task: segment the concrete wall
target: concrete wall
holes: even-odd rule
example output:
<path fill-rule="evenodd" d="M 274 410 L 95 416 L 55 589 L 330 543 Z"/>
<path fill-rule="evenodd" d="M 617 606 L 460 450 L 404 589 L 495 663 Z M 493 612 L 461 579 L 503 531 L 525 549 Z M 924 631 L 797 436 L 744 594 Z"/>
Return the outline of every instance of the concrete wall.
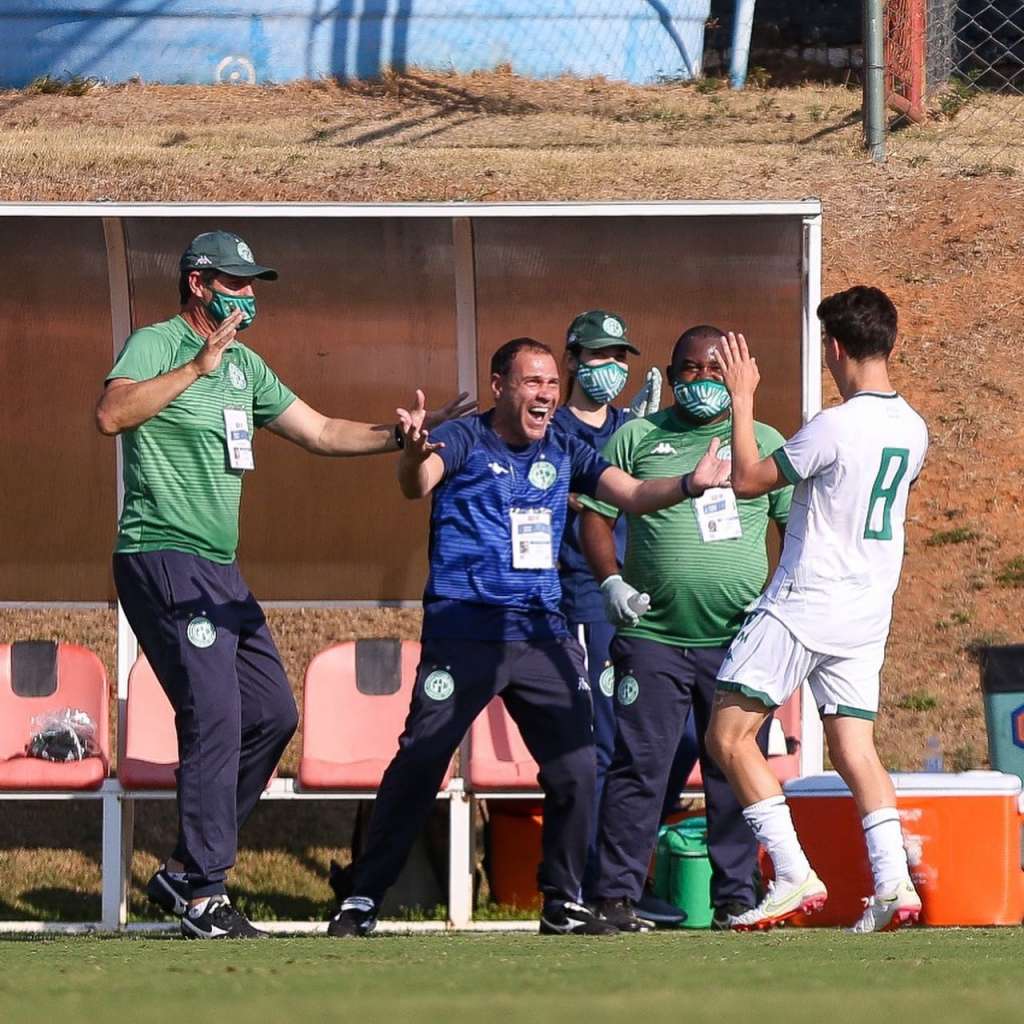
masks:
<path fill-rule="evenodd" d="M 146 81 L 204 83 L 221 81 L 276 82 L 330 75 L 345 78 L 371 78 L 388 67 L 468 71 L 508 64 L 518 73 L 542 78 L 568 73 L 636 82 L 683 77 L 700 70 L 704 27 L 711 0 L 331 0 L 107 0 L 0 0 L 0 35 L 5 49 L 0 65 L 0 86 L 20 87 L 43 75 L 82 75 L 120 82 L 137 75 Z"/>

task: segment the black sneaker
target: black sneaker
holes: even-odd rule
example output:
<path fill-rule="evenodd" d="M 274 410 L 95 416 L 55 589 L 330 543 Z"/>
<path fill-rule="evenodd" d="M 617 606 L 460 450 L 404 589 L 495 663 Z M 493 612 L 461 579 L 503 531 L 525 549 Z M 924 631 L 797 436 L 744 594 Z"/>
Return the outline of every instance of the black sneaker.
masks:
<path fill-rule="evenodd" d="M 196 907 L 190 908 L 181 920 L 181 934 L 188 939 L 248 939 L 269 938 L 268 934 L 257 929 L 238 911 L 233 907 L 226 894 L 211 896 L 201 911 Z"/>
<path fill-rule="evenodd" d="M 644 893 L 635 905 L 635 910 L 638 916 L 647 921 L 651 922 L 658 927 L 677 927 L 683 924 L 687 918 L 686 912 L 669 902 L 661 899 L 645 889 Z"/>
<path fill-rule="evenodd" d="M 157 872 L 150 879 L 146 888 L 146 894 L 149 901 L 158 906 L 167 913 L 180 917 L 184 916 L 188 908 L 188 902 L 192 897 L 192 889 L 190 883 L 183 879 L 179 880 L 172 877 L 168 872 L 165 865 L 161 865 Z"/>
<path fill-rule="evenodd" d="M 351 896 L 344 900 L 329 922 L 327 934 L 333 937 L 364 937 L 372 933 L 377 924 L 376 906 L 373 900 L 366 897 Z"/>
<path fill-rule="evenodd" d="M 648 932 L 654 929 L 653 923 L 638 916 L 632 900 L 623 898 L 599 900 L 593 905 L 593 909 L 599 917 L 615 926 L 620 932 Z"/>
<path fill-rule="evenodd" d="M 575 934 L 580 935 L 607 935 L 618 934 L 620 930 L 612 923 L 598 916 L 584 905 L 570 901 L 551 900 L 545 903 L 541 914 L 539 929 L 540 934 L 553 935 Z"/>
<path fill-rule="evenodd" d="M 752 908 L 742 901 L 732 900 L 720 905 L 715 906 L 711 926 L 711 930 L 731 930 L 733 919 L 747 912 Z"/>

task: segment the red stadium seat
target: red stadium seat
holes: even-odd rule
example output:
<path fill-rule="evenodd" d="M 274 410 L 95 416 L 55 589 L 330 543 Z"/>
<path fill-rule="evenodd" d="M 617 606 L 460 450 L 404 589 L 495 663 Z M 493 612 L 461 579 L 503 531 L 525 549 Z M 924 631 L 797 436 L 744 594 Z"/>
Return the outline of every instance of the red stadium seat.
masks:
<path fill-rule="evenodd" d="M 178 751 L 173 709 L 145 656 L 140 654 L 129 674 L 124 727 L 125 731 L 123 752 L 118 764 L 118 777 L 125 790 L 176 789 L 175 771 L 178 765 Z"/>
<path fill-rule="evenodd" d="M 305 674 L 302 730 L 303 748 L 298 777 L 302 789 L 333 790 L 376 790 L 388 765 L 398 750 L 398 740 L 403 730 L 415 682 L 420 650 L 418 642 L 387 639 L 350 641 L 336 644 L 318 654 L 310 663 Z M 441 786 L 446 786 L 452 773 L 450 765 Z"/>
<path fill-rule="evenodd" d="M 502 700 L 495 697 L 476 719 L 470 729 L 468 768 L 465 774 L 470 791 L 495 790 L 538 792 L 540 787 L 537 778 L 539 769 L 528 750 L 517 726 L 508 713 Z"/>
<path fill-rule="evenodd" d="M 100 787 L 107 773 L 110 755 L 108 682 L 103 665 L 92 651 L 74 644 L 28 641 L 19 644 L 0 644 L 0 790 L 93 790 Z M 71 762 L 53 762 L 25 755 L 32 734 L 34 717 L 66 708 L 85 711 L 96 725 L 97 755 Z"/>

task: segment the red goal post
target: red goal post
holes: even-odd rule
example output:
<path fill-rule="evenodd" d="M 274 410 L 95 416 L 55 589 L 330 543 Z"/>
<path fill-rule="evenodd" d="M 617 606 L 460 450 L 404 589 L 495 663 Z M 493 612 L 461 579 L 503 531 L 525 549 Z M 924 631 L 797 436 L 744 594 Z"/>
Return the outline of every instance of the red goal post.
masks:
<path fill-rule="evenodd" d="M 927 0 L 886 0 L 884 21 L 885 33 L 886 96 L 889 107 L 915 122 L 926 120 L 925 100 L 926 90 L 927 42 Z"/>

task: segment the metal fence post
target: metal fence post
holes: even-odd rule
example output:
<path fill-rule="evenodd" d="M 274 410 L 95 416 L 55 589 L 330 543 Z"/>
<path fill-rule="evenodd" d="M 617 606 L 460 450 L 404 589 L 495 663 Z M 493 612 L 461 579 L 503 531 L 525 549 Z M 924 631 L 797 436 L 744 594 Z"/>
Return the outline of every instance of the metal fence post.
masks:
<path fill-rule="evenodd" d="M 874 162 L 883 162 L 885 158 L 885 79 L 884 54 L 883 0 L 864 0 L 864 63 L 863 114 L 865 130 L 865 146 Z"/>

